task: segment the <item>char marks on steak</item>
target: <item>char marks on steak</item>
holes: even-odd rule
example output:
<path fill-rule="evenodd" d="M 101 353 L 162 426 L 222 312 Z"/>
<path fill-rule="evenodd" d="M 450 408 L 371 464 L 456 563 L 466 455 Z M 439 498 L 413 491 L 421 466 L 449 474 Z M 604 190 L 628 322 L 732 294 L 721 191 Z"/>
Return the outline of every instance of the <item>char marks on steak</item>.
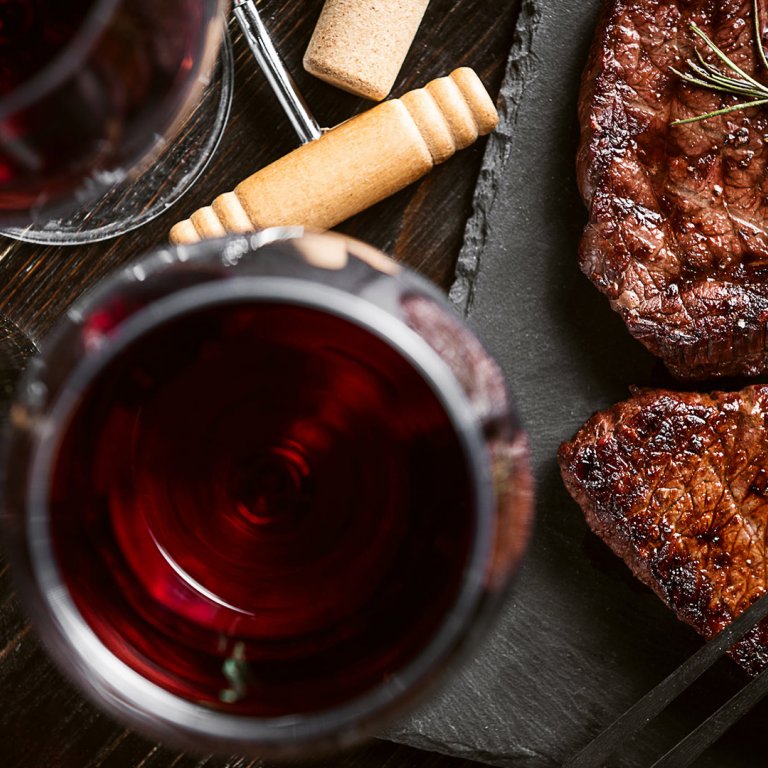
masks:
<path fill-rule="evenodd" d="M 571 442 L 562 444 L 558 457 L 565 486 L 582 508 L 590 526 L 679 617 L 710 639 L 766 592 L 768 585 L 768 386 L 752 386 L 740 392 L 704 394 L 651 390 L 637 391 L 631 399 L 592 417 Z M 759 672 L 768 662 L 768 619 L 731 650 L 731 655 L 752 674 Z"/>
<path fill-rule="evenodd" d="M 768 173 L 768 108 L 754 108 L 675 128 L 671 122 L 737 103 L 737 98 L 686 84 L 669 70 L 671 66 L 684 71 L 695 47 L 707 51 L 688 26 L 693 20 L 743 69 L 768 83 L 768 73 L 758 67 L 750 0 L 607 0 L 583 80 L 578 113 L 582 130 L 578 162 L 579 185 L 590 214 L 580 249 L 581 268 L 627 322 L 630 332 L 663 360 L 676 376 L 698 378 L 716 375 L 756 374 L 768 370 L 766 323 L 768 319 Z M 764 21 L 768 19 L 768 4 L 762 2 Z"/>

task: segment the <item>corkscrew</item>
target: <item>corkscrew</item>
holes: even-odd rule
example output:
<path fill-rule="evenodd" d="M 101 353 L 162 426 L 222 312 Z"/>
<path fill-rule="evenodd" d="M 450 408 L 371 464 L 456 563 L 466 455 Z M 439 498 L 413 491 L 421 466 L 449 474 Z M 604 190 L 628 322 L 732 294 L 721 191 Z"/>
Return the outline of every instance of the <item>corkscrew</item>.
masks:
<path fill-rule="evenodd" d="M 234 4 L 233 13 L 241 28 L 247 43 L 301 141 L 305 143 L 320 138 L 322 131 L 282 60 L 260 16 L 253 0 L 240 0 Z"/>
<path fill-rule="evenodd" d="M 495 129 L 499 118 L 492 100 L 474 70 L 461 68 L 397 99 L 386 101 L 330 130 L 320 128 L 283 63 L 252 0 L 240 0 L 233 10 L 253 53 L 302 142 L 302 146 L 245 179 L 234 190 L 218 196 L 210 206 L 203 207 L 173 227 L 169 237 L 174 244 L 189 243 L 233 233 L 244 233 L 268 227 L 299 225 L 318 230 L 329 229 L 353 215 L 399 191 L 427 174 L 432 168 Z"/>

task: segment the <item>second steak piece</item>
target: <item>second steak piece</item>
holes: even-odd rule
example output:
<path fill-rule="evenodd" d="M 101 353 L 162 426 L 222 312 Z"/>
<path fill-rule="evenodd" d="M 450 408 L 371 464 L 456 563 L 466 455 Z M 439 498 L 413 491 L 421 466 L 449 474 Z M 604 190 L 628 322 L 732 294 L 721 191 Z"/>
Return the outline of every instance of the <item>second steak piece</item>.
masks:
<path fill-rule="evenodd" d="M 768 386 L 755 386 L 736 393 L 695 394 L 657 390 L 637 391 L 631 399 L 592 417 L 571 442 L 562 444 L 558 458 L 565 485 L 581 507 L 591 528 L 626 562 L 636 577 L 649 586 L 680 618 L 710 639 L 766 592 L 768 582 Z M 768 619 L 733 648 L 731 655 L 753 675 L 768 665 Z"/>
<path fill-rule="evenodd" d="M 584 76 L 579 108 L 582 137 L 578 162 L 579 184 L 590 215 L 581 246 L 581 268 L 624 318 L 630 332 L 663 360 L 675 375 L 694 378 L 718 375 L 755 374 L 768 370 L 766 328 L 768 313 L 768 108 L 754 108 L 675 128 L 670 123 L 737 103 L 739 99 L 684 83 L 671 69 L 686 70 L 696 48 L 721 69 L 726 68 L 689 29 L 693 21 L 745 71 L 768 83 L 768 72 L 758 65 L 751 0 L 607 0 Z M 768 22 L 765 3 L 762 22 Z"/>

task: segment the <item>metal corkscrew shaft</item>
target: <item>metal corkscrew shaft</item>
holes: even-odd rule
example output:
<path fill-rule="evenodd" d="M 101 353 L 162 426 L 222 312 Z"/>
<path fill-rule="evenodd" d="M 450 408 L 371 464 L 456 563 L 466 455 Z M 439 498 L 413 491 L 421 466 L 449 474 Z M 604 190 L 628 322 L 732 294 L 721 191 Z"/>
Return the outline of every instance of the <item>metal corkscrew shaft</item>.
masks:
<path fill-rule="evenodd" d="M 302 142 L 305 143 L 318 138 L 322 135 L 322 131 L 297 88 L 295 83 L 283 63 L 260 17 L 253 0 L 243 0 L 235 3 L 233 11 L 253 54 Z"/>

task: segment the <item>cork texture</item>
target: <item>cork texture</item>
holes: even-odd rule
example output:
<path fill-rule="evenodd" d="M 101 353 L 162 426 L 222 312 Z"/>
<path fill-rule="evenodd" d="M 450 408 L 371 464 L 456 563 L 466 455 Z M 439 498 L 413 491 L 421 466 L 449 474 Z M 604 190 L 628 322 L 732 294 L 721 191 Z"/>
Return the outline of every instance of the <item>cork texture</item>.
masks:
<path fill-rule="evenodd" d="M 348 92 L 377 101 L 384 99 L 391 91 L 427 8 L 429 0 L 326 0 L 325 4 L 304 58 L 304 67 L 309 73 Z"/>

